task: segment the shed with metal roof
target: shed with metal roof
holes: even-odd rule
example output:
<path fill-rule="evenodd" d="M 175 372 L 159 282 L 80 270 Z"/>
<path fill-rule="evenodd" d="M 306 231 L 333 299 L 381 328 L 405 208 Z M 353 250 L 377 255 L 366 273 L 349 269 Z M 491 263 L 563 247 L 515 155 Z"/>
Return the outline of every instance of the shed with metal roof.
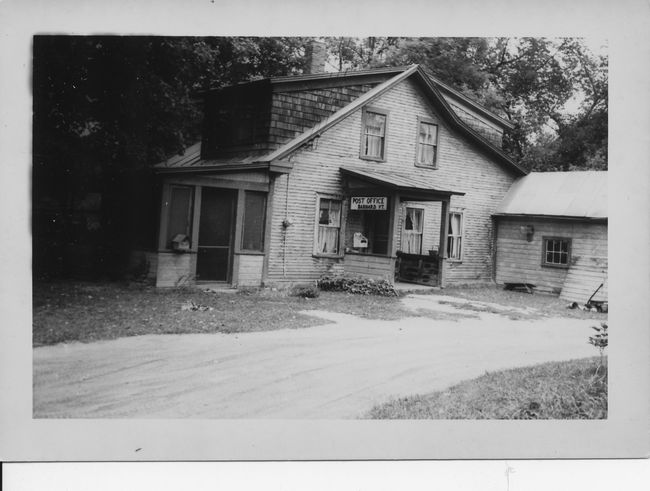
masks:
<path fill-rule="evenodd" d="M 602 302 L 607 300 L 607 171 L 582 171 L 578 172 L 562 172 L 532 173 L 516 181 L 505 196 L 493 215 L 497 225 L 495 266 L 497 284 L 533 284 L 535 289 L 557 293 L 566 300 L 585 303 L 589 300 Z"/>

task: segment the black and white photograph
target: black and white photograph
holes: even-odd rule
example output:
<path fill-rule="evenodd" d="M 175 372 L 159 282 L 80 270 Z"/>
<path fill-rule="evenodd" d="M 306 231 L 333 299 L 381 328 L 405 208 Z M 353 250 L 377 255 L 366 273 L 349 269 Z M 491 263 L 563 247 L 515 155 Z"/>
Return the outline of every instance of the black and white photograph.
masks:
<path fill-rule="evenodd" d="M 29 149 L 25 161 L 27 234 L 24 308 L 19 361 L 22 402 L 11 410 L 30 429 L 15 455 L 35 455 L 38 460 L 79 458 L 79 448 L 93 447 L 82 459 L 137 460 L 257 459 L 438 458 L 534 458 L 554 456 L 639 456 L 649 446 L 631 436 L 647 427 L 647 404 L 627 404 L 647 397 L 646 375 L 629 347 L 647 342 L 647 303 L 635 297 L 648 282 L 647 243 L 624 239 L 627 233 L 647 233 L 647 211 L 624 207 L 647 194 L 648 181 L 621 191 L 621 159 L 611 127 L 625 120 L 609 81 L 618 32 L 569 30 L 558 32 L 410 32 L 365 28 L 317 33 L 213 30 L 36 30 L 29 35 Z M 617 265 L 638 259 L 638 278 L 623 276 Z M 30 445 L 42 430 L 49 443 L 35 453 Z M 51 451 L 64 433 L 68 450 Z M 612 438 L 620 437 L 609 446 L 588 444 Z M 647 165 L 647 155 L 635 155 L 636 165 Z M 609 314 L 613 316 L 613 343 L 609 343 Z M 626 339 L 616 338 L 631 323 Z"/>
<path fill-rule="evenodd" d="M 608 270 L 607 257 L 607 143 L 608 89 L 606 40 L 555 38 L 228 37 L 36 36 L 34 40 L 34 172 L 33 176 L 34 346 L 34 418 L 150 418 L 607 419 Z"/>

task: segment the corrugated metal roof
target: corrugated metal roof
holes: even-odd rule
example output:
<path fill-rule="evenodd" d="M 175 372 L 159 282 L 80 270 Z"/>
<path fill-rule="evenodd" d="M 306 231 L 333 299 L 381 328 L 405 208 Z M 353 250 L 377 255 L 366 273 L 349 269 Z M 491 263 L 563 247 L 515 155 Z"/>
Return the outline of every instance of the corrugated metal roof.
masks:
<path fill-rule="evenodd" d="M 341 167 L 340 170 L 344 173 L 366 181 L 385 186 L 392 189 L 408 190 L 454 195 L 464 195 L 465 193 L 456 191 L 444 190 L 423 185 L 421 179 L 417 179 L 409 176 L 398 174 L 393 172 L 389 173 L 384 173 L 377 171 L 371 171 L 347 167 Z"/>
<path fill-rule="evenodd" d="M 573 172 L 534 172 L 516 181 L 512 186 L 496 210 L 495 215 L 532 215 L 566 217 L 595 218 L 607 218 L 607 171 L 575 171 Z"/>

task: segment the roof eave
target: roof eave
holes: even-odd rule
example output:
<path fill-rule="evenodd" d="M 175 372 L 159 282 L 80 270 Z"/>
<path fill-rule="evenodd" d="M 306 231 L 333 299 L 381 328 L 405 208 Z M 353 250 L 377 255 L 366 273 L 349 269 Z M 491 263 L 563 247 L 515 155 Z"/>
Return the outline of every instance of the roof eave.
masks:
<path fill-rule="evenodd" d="M 543 219 L 564 220 L 598 222 L 607 222 L 609 217 L 600 217 L 569 215 L 533 214 L 535 213 L 518 213 L 498 212 L 491 215 L 495 217 L 514 218 Z"/>
<path fill-rule="evenodd" d="M 521 176 L 527 175 L 528 171 L 522 168 L 516 163 L 500 149 L 493 145 L 479 134 L 462 121 L 449 105 L 431 79 L 421 67 L 417 66 L 417 71 L 421 80 L 428 88 L 435 98 L 438 103 L 438 109 L 444 111 L 457 130 L 468 136 L 494 157 L 501 161 Z"/>
<path fill-rule="evenodd" d="M 286 166 L 273 166 L 268 162 L 255 162 L 251 163 L 240 163 L 230 164 L 208 165 L 194 166 L 172 167 L 155 167 L 153 172 L 160 174 L 179 174 L 216 173 L 236 171 L 244 171 L 267 170 L 274 172 L 285 173 L 289 171 Z"/>

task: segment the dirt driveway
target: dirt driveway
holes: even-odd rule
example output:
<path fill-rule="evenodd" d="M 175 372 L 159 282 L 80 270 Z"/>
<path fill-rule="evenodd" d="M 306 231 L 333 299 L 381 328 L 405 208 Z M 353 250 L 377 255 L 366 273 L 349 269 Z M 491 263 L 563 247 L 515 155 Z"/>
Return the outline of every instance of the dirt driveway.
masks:
<path fill-rule="evenodd" d="M 416 317 L 393 321 L 366 320 L 345 314 L 317 311 L 310 312 L 335 323 L 311 328 L 232 334 L 147 335 L 86 344 L 72 343 L 34 348 L 34 418 L 95 418 L 126 417 L 149 418 L 302 418 L 343 419 L 360 417 L 374 405 L 395 397 L 438 390 L 493 370 L 592 356 L 595 351 L 587 342 L 593 320 L 562 318 L 513 319 L 498 313 L 498 306 L 491 306 L 488 312 L 472 313 L 478 316 L 457 321 Z M 424 308 L 452 313 L 459 312 L 455 299 L 438 295 L 410 295 L 402 300 L 413 309 Z"/>

